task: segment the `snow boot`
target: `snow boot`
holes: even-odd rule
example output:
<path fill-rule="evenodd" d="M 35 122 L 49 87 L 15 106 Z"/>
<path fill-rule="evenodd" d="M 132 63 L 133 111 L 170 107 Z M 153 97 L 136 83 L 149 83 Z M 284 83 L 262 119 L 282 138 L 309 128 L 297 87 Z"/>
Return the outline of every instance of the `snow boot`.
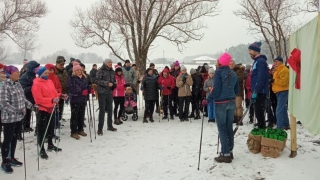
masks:
<path fill-rule="evenodd" d="M 41 150 L 40 153 L 40 157 L 43 159 L 48 159 L 49 158 L 45 151 L 43 150 Z"/>
<path fill-rule="evenodd" d="M 232 161 L 231 156 L 225 156 L 221 154 L 220 155 L 220 156 L 214 158 L 216 162 L 221 163 L 231 163 Z"/>
<path fill-rule="evenodd" d="M 200 115 L 196 115 L 198 116 L 194 117 L 194 120 L 198 120 L 201 119 Z"/>
<path fill-rule="evenodd" d="M 148 120 L 152 123 L 154 122 L 154 121 L 152 117 Z"/>
<path fill-rule="evenodd" d="M 9 162 L 3 162 L 1 165 L 1 167 L 5 173 L 9 174 L 13 173 L 13 168 L 12 170 L 11 166 Z"/>
<path fill-rule="evenodd" d="M 78 135 L 85 136 L 83 137 L 88 136 L 86 135 L 88 134 L 83 131 L 79 132 L 78 131 Z"/>
<path fill-rule="evenodd" d="M 103 131 L 102 130 L 98 130 L 97 133 L 100 137 L 101 136 L 103 135 Z"/>
<path fill-rule="evenodd" d="M 120 125 L 119 119 L 117 117 L 114 121 L 114 124 L 119 125 Z"/>
<path fill-rule="evenodd" d="M 168 119 L 168 116 L 166 115 L 164 115 L 162 119 L 163 120 Z"/>
<path fill-rule="evenodd" d="M 184 119 L 180 119 L 180 122 L 184 122 Z"/>
<path fill-rule="evenodd" d="M 87 127 L 85 123 L 83 125 L 84 128 Z"/>
<path fill-rule="evenodd" d="M 62 151 L 62 149 L 57 147 L 53 145 L 48 145 L 47 151 L 51 152 L 52 151 L 58 152 Z"/>
<path fill-rule="evenodd" d="M 194 114 L 192 114 L 194 113 L 190 114 L 189 118 L 195 118 Z"/>
<path fill-rule="evenodd" d="M 107 130 L 112 131 L 117 131 L 117 129 L 111 126 L 112 127 L 108 127 Z"/>
<path fill-rule="evenodd" d="M 19 161 L 15 158 L 12 158 L 8 160 L 10 165 L 12 166 L 19 167 L 23 165 L 23 163 Z"/>
<path fill-rule="evenodd" d="M 71 137 L 77 140 L 81 139 L 80 138 L 80 137 L 77 133 L 73 133 L 72 135 L 71 133 Z"/>
<path fill-rule="evenodd" d="M 234 158 L 233 153 L 230 153 L 230 157 L 233 161 Z"/>
<path fill-rule="evenodd" d="M 174 116 L 172 114 L 170 117 L 171 120 L 174 120 Z"/>

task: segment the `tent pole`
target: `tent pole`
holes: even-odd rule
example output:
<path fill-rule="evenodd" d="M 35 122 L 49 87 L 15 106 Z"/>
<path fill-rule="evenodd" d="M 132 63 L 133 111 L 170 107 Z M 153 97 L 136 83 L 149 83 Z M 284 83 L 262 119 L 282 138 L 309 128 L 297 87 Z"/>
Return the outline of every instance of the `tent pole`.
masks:
<path fill-rule="evenodd" d="M 294 115 L 290 113 L 290 134 L 291 142 L 290 140 L 291 144 L 291 153 L 289 157 L 292 158 L 294 158 L 297 154 L 297 141 L 296 124 L 296 117 L 292 116 Z"/>

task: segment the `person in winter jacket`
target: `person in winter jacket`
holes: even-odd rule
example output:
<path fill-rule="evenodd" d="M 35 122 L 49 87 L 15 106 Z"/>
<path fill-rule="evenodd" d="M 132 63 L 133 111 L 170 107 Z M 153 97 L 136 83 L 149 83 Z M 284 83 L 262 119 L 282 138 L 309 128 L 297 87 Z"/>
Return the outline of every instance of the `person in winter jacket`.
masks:
<path fill-rule="evenodd" d="M 174 105 L 173 110 L 174 108 L 174 113 L 177 117 L 178 115 L 178 104 L 179 100 L 178 95 L 178 89 L 179 88 L 175 87 L 172 92 Z M 173 78 L 174 76 L 175 80 L 180 74 L 180 70 L 181 72 L 179 61 L 176 61 L 172 64 L 174 64 L 174 70 L 170 73 Z"/>
<path fill-rule="evenodd" d="M 3 143 L 1 147 L 1 151 L 2 159 L 1 168 L 7 173 L 13 173 L 11 166 L 22 166 L 23 163 L 18 161 L 15 157 L 15 153 L 18 135 L 21 133 L 22 120 L 26 113 L 26 109 L 35 110 L 35 107 L 26 98 L 23 90 L 19 82 L 20 73 L 17 67 L 13 66 L 4 66 L 3 69 L 6 75 L 6 79 L 3 79 L 3 76 L 1 76 L 3 81 L 0 90 L 0 100 L 1 120 L 3 127 Z M 9 151 L 12 156 L 8 159 Z"/>
<path fill-rule="evenodd" d="M 215 70 L 212 68 L 211 67 L 208 71 L 209 75 L 207 80 L 205 80 L 204 84 L 203 89 L 206 93 L 206 97 L 207 99 L 210 93 L 211 93 L 213 89 L 213 85 L 214 81 L 213 81 Z M 207 110 L 209 119 L 208 122 L 215 122 L 215 113 L 214 102 L 212 101 L 210 102 L 208 102 L 207 106 Z"/>
<path fill-rule="evenodd" d="M 73 62 L 69 64 L 66 68 L 66 69 L 69 68 L 71 68 L 66 72 L 68 72 L 68 76 L 71 77 L 73 73 L 73 66 L 78 65 L 82 64 L 80 63 L 82 62 L 78 59 L 76 59 L 72 61 Z"/>
<path fill-rule="evenodd" d="M 28 62 L 30 62 L 26 59 L 24 59 L 23 62 L 23 66 L 20 71 L 20 78 L 26 71 Z"/>
<path fill-rule="evenodd" d="M 53 145 L 53 140 L 52 142 L 53 137 L 54 127 L 54 120 L 49 118 L 54 111 L 56 106 L 60 99 L 61 94 L 57 92 L 53 82 L 48 79 L 49 71 L 44 67 L 39 67 L 35 69 L 36 74 L 37 72 L 38 77 L 34 79 L 34 82 L 32 88 L 32 92 L 34 96 L 35 104 L 39 107 L 38 118 L 38 144 L 40 148 L 40 157 L 44 159 L 49 159 L 44 148 L 44 139 L 46 136 L 48 139 L 48 146 L 47 150 L 52 152 L 52 150 L 57 152 L 63 150 Z M 49 123 L 49 126 L 47 130 L 46 129 Z M 46 130 L 47 132 L 47 137 L 46 135 Z"/>
<path fill-rule="evenodd" d="M 130 84 L 135 85 L 137 82 L 137 78 L 136 73 L 134 69 L 134 68 L 131 67 L 130 62 L 131 61 L 127 60 L 126 59 L 125 64 L 122 68 L 122 72 L 124 77 L 127 84 Z"/>
<path fill-rule="evenodd" d="M 80 139 L 80 136 L 86 136 L 88 135 L 84 132 L 83 125 L 84 123 L 85 109 L 88 98 L 88 95 L 92 92 L 85 74 L 84 74 L 80 65 L 76 64 L 77 65 L 73 65 L 73 73 L 71 77 L 69 78 L 68 83 L 68 87 L 69 91 L 68 93 L 70 97 L 71 113 L 70 125 L 71 131 L 71 137 L 76 139 Z"/>
<path fill-rule="evenodd" d="M 136 94 L 139 95 L 139 90 L 140 92 L 139 87 L 139 85 L 142 79 L 142 75 L 141 77 L 139 70 L 137 68 L 136 64 L 133 64 L 132 67 L 135 71 L 136 73 L 136 80 L 137 78 L 136 85 L 136 89 L 135 87 L 136 91 Z"/>
<path fill-rule="evenodd" d="M 145 110 L 143 120 L 144 123 L 148 123 L 146 117 L 149 116 L 149 120 L 150 122 L 154 122 L 153 118 L 153 114 L 154 108 L 156 101 L 160 98 L 157 96 L 159 96 L 158 92 L 161 87 L 159 86 L 157 77 L 154 73 L 153 75 L 153 69 L 149 68 L 146 70 L 146 74 L 142 81 L 142 83 L 141 90 L 142 90 L 144 94 L 145 106 Z"/>
<path fill-rule="evenodd" d="M 244 85 L 245 71 L 245 67 L 240 64 L 236 64 L 234 60 L 232 60 L 229 65 L 230 69 L 235 70 L 233 71 L 237 74 L 240 90 L 236 97 L 236 109 L 234 115 L 234 123 L 239 123 L 242 127 L 243 123 L 241 122 L 240 121 L 243 115 L 243 111 L 242 102 L 244 98 Z"/>
<path fill-rule="evenodd" d="M 66 61 L 63 56 L 58 56 L 56 60 L 56 75 L 58 76 L 60 83 L 62 87 L 62 94 L 67 94 L 68 92 L 67 84 L 69 76 L 68 78 L 68 74 L 67 71 L 64 67 L 65 61 Z M 59 113 L 60 120 L 64 118 L 62 118 L 64 107 L 65 102 L 64 100 L 60 100 L 58 104 L 59 112 Z"/>
<path fill-rule="evenodd" d="M 269 90 L 269 95 L 270 103 L 265 103 L 267 104 L 266 108 L 268 120 L 268 127 L 272 128 L 276 125 L 277 121 L 276 117 L 277 101 L 276 93 L 274 93 L 272 89 L 272 85 L 273 75 L 275 70 L 275 66 L 273 63 L 273 65 L 269 72 L 270 72 L 270 78 L 269 83 L 270 81 Z"/>
<path fill-rule="evenodd" d="M 290 129 L 289 121 L 286 104 L 288 100 L 289 80 L 289 70 L 283 63 L 283 58 L 279 56 L 274 60 L 275 67 L 274 74 L 273 73 L 272 88 L 273 92 L 276 93 L 277 101 L 276 118 L 277 116 L 277 128 L 279 129 L 283 129 L 287 130 Z"/>
<path fill-rule="evenodd" d="M 86 68 L 84 64 L 82 63 L 79 64 L 82 70 L 82 71 L 86 78 L 89 86 L 91 87 L 92 85 L 92 80 L 90 75 L 88 74 L 87 73 L 85 69 Z"/>
<path fill-rule="evenodd" d="M 52 64 L 46 64 L 45 66 L 49 72 L 48 79 L 52 81 L 55 87 L 57 92 L 60 93 L 62 93 L 62 87 L 59 79 L 57 75 L 56 74 L 56 69 L 54 65 Z"/>
<path fill-rule="evenodd" d="M 164 68 L 158 80 L 158 84 L 164 89 L 161 91 L 162 97 L 162 102 L 164 115 L 163 119 L 168 119 L 168 107 L 169 109 L 170 115 L 170 119 L 172 120 L 174 119 L 173 114 L 174 116 L 173 108 L 172 99 L 173 101 L 172 92 L 173 88 L 175 87 L 175 79 L 169 74 L 169 70 L 166 68 Z"/>
<path fill-rule="evenodd" d="M 206 63 L 204 63 L 200 70 L 200 72 L 202 76 L 202 85 L 203 85 L 205 80 L 208 79 L 209 74 L 208 76 L 209 65 Z M 206 93 L 203 89 L 201 92 L 201 99 L 204 99 L 206 97 Z M 205 112 L 204 110 L 204 116 L 207 117 L 208 117 L 208 115 L 207 108 L 204 108 Z"/>
<path fill-rule="evenodd" d="M 107 130 L 112 131 L 116 131 L 117 129 L 112 126 L 112 120 L 113 100 L 112 92 L 116 87 L 115 73 L 112 67 L 112 60 L 110 59 L 106 59 L 103 64 L 101 68 L 97 71 L 95 83 L 97 84 L 97 91 L 99 95 L 98 99 L 99 103 L 99 118 L 98 131 L 98 135 L 103 135 L 103 130 L 105 114 L 107 112 L 108 116 L 107 121 L 107 126 L 108 126 Z"/>
<path fill-rule="evenodd" d="M 193 81 L 192 88 L 192 97 L 191 101 L 192 107 L 192 111 L 189 117 L 190 118 L 194 118 L 195 120 L 200 119 L 201 119 L 200 114 L 200 109 L 199 102 L 201 101 L 202 97 L 201 98 L 203 87 L 203 80 L 201 74 L 194 69 L 192 68 L 190 71 L 191 76 Z"/>
<path fill-rule="evenodd" d="M 115 69 L 115 78 L 117 86 L 116 87 L 113 91 L 113 98 L 115 106 L 114 109 L 114 124 L 118 125 L 123 124 L 123 123 L 120 118 L 122 117 L 124 109 L 124 104 L 125 100 L 124 95 L 125 97 L 125 92 L 126 80 L 123 74 L 123 70 L 122 67 L 118 66 Z M 119 108 L 119 113 L 118 110 L 118 106 Z"/>
<path fill-rule="evenodd" d="M 254 113 L 254 108 L 253 104 L 250 104 L 250 100 L 252 95 L 252 93 L 250 89 L 251 77 L 251 73 L 249 72 L 246 76 L 245 83 L 245 95 L 246 93 L 245 104 L 247 109 L 250 108 L 249 111 L 249 123 L 251 124 L 253 123 Z M 248 70 L 250 71 L 250 69 Z M 250 67 L 251 69 L 251 66 Z"/>
<path fill-rule="evenodd" d="M 250 88 L 252 93 L 251 100 L 251 101 L 254 105 L 255 114 L 258 122 L 258 128 L 262 128 L 262 129 L 266 128 L 265 119 L 265 104 L 268 92 L 269 92 L 269 69 L 266 56 L 260 54 L 261 48 L 261 42 L 255 42 L 248 47 L 249 50 L 249 54 L 254 61 L 252 67 L 251 80 L 251 84 Z"/>
<path fill-rule="evenodd" d="M 92 84 L 92 87 L 95 92 L 95 94 L 92 94 L 92 96 L 97 98 L 97 94 L 96 89 L 97 91 L 97 84 L 96 86 L 95 81 L 97 70 L 97 65 L 95 64 L 93 64 L 93 66 L 90 72 L 90 76 Z"/>
<path fill-rule="evenodd" d="M 150 63 L 149 68 L 151 68 L 153 70 L 153 74 L 158 78 L 159 78 L 159 72 L 158 72 L 156 68 L 155 70 L 155 64 L 154 63 Z M 158 98 L 155 103 L 156 107 L 156 111 L 154 112 L 159 113 L 159 109 L 160 111 L 159 106 L 159 100 Z M 157 91 L 158 95 L 156 96 L 159 98 L 159 91 Z"/>
<path fill-rule="evenodd" d="M 179 118 L 181 122 L 186 121 L 188 121 L 189 105 L 190 104 L 191 92 L 190 88 L 193 84 L 193 81 L 191 76 L 187 74 L 187 70 L 185 66 L 181 66 L 181 74 L 177 77 L 176 81 L 176 85 L 178 89 L 179 105 Z M 183 109 L 184 106 L 184 111 Z"/>
<path fill-rule="evenodd" d="M 26 72 L 20 77 L 19 81 L 24 91 L 26 97 L 28 101 L 30 101 L 33 105 L 35 102 L 31 90 L 33 83 L 34 78 L 35 80 L 36 75 L 34 71 L 34 69 L 38 67 L 40 64 L 35 61 L 30 61 L 27 66 Z M 24 131 L 27 132 L 33 131 L 34 130 L 30 127 L 31 115 L 31 111 L 27 109 L 26 115 L 23 120 Z"/>
<path fill-rule="evenodd" d="M 6 79 L 6 74 L 3 69 L 5 66 L 5 65 L 0 63 L 0 90 L 3 83 Z M 0 112 L 0 149 L 2 144 L 1 138 L 2 132 L 1 114 L 1 110 Z"/>
<path fill-rule="evenodd" d="M 237 76 L 234 71 L 230 69 L 229 65 L 231 61 L 231 57 L 228 53 L 224 53 L 219 57 L 218 62 L 219 63 L 218 68 L 215 72 L 214 79 L 214 86 L 213 84 L 214 89 L 207 98 L 207 102 L 211 102 L 214 101 L 215 107 L 216 122 L 217 124 L 221 146 L 221 152 L 220 156 L 216 157 L 215 160 L 220 163 L 223 162 L 228 163 L 232 162 L 233 157 L 234 137 L 233 129 L 234 113 L 236 106 L 235 100 L 237 95 L 239 91 L 239 85 Z"/>

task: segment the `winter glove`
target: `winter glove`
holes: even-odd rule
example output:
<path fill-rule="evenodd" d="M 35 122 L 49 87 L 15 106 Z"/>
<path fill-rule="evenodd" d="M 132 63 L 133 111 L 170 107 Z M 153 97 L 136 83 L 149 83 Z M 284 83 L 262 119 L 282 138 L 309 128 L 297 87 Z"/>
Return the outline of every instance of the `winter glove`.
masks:
<path fill-rule="evenodd" d="M 88 90 L 86 89 L 82 91 L 82 95 L 85 96 L 89 95 L 88 94 Z"/>
<path fill-rule="evenodd" d="M 169 90 L 171 90 L 171 87 L 169 86 L 166 88 Z"/>
<path fill-rule="evenodd" d="M 256 102 L 257 94 L 258 93 L 254 92 L 253 93 L 251 97 L 251 103 L 254 104 Z"/>
<path fill-rule="evenodd" d="M 39 110 L 39 109 L 37 105 L 35 105 L 31 107 L 31 111 L 33 111 L 37 114 Z"/>
<path fill-rule="evenodd" d="M 207 104 L 207 100 L 203 99 L 205 100 L 202 100 L 202 106 L 207 106 L 208 102 Z"/>
<path fill-rule="evenodd" d="M 17 115 L 25 116 L 26 112 L 26 110 L 24 109 L 17 111 Z"/>
<path fill-rule="evenodd" d="M 52 99 L 52 103 L 58 103 L 60 99 L 60 98 L 57 97 Z"/>
<path fill-rule="evenodd" d="M 140 82 L 140 80 L 137 80 L 138 85 Z"/>
<path fill-rule="evenodd" d="M 61 94 L 60 98 L 64 100 L 67 100 L 68 99 L 68 95 L 66 94 Z"/>

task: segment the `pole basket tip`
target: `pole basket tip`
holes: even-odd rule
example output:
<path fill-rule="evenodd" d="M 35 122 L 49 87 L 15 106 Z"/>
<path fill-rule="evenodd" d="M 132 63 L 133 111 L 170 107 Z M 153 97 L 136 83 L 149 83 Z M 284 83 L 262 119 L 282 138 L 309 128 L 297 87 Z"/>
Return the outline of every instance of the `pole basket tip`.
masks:
<path fill-rule="evenodd" d="M 293 158 L 297 156 L 297 151 L 291 151 L 291 153 L 289 157 L 289 158 Z"/>

